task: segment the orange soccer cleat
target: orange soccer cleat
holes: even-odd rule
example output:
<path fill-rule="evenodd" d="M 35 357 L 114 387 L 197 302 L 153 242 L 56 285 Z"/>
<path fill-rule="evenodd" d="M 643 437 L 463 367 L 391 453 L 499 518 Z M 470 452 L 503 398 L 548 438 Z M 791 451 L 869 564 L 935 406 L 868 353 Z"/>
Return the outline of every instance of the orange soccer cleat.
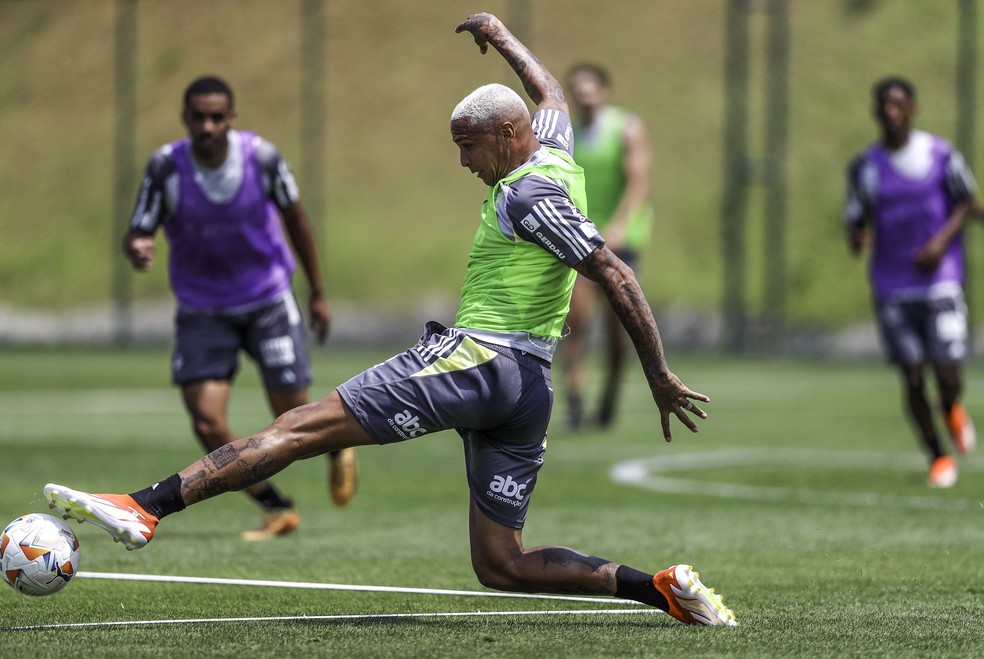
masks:
<path fill-rule="evenodd" d="M 700 581 L 698 573 L 690 566 L 680 564 L 658 572 L 653 579 L 654 586 L 666 599 L 669 605 L 669 614 L 678 620 L 688 624 L 738 626 L 733 610 L 723 604 L 723 598 L 707 587 Z"/>
<path fill-rule="evenodd" d="M 954 446 L 959 453 L 964 455 L 969 453 L 976 447 L 976 434 L 974 425 L 962 403 L 955 402 L 948 413 L 944 413 L 947 428 L 952 439 Z"/>
<path fill-rule="evenodd" d="M 944 455 L 937 458 L 932 462 L 928 476 L 928 486 L 938 488 L 947 488 L 951 487 L 956 483 L 958 473 L 955 459 L 949 455 Z"/>
<path fill-rule="evenodd" d="M 122 542 L 129 551 L 144 547 L 153 537 L 159 520 L 156 516 L 149 514 L 128 495 L 108 494 L 90 494 L 55 484 L 47 484 L 44 488 L 44 494 L 49 503 L 49 507 L 60 511 L 64 519 L 74 518 L 80 522 L 87 521 L 102 528 L 111 534 L 116 542 Z"/>

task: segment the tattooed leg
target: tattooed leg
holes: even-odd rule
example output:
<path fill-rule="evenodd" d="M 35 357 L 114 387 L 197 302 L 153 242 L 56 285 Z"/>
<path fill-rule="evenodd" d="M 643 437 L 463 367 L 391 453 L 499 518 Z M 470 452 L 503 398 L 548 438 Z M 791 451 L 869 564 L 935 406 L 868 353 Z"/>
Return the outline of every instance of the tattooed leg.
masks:
<path fill-rule="evenodd" d="M 341 400 L 336 391 L 325 399 L 293 409 L 280 416 L 270 426 L 256 434 L 236 440 L 213 451 L 179 473 L 181 497 L 187 506 L 228 491 L 240 490 L 267 479 L 296 461 L 344 448 L 374 443 Z"/>

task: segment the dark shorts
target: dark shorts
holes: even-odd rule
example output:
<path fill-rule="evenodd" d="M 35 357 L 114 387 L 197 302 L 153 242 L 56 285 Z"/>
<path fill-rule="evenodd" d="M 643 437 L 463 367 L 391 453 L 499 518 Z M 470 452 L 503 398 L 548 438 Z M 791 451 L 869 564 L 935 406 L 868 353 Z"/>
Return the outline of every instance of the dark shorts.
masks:
<path fill-rule="evenodd" d="M 462 332 L 430 321 L 420 341 L 414 347 L 368 370 L 338 387 L 338 392 L 368 434 L 381 445 L 425 436 L 442 430 L 454 428 L 463 439 L 467 477 L 471 494 L 482 512 L 497 523 L 514 528 L 522 528 L 546 447 L 546 435 L 553 399 L 549 364 L 521 351 L 474 340 Z"/>
<path fill-rule="evenodd" d="M 910 301 L 880 301 L 875 304 L 882 339 L 889 361 L 901 365 L 918 364 L 928 360 L 933 363 L 962 363 L 966 360 L 968 331 L 967 320 L 967 309 L 962 293 L 928 300 Z"/>
<path fill-rule="evenodd" d="M 295 391 L 309 387 L 313 379 L 310 366 L 304 326 L 294 298 L 289 295 L 282 299 L 256 309 L 241 313 L 212 313 L 178 310 L 176 317 L 176 341 L 172 363 L 172 378 L 174 383 L 181 386 L 205 380 L 232 380 L 239 367 L 239 350 L 245 350 L 259 367 L 265 387 L 272 391 Z"/>

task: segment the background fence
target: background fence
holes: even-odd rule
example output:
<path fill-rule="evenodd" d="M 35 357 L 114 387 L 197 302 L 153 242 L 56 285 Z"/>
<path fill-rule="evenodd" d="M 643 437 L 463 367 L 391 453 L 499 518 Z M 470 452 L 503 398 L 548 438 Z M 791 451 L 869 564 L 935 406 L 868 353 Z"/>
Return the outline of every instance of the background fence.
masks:
<path fill-rule="evenodd" d="M 226 76 L 236 92 L 241 125 L 275 141 L 294 166 L 316 227 L 331 298 L 359 322 L 453 311 L 484 188 L 460 169 L 446 127 L 453 104 L 477 85 L 495 80 L 519 87 L 500 57 L 480 56 L 468 37 L 452 33 L 455 24 L 476 8 L 463 3 L 338 0 L 0 0 L 0 319 L 53 316 L 76 327 L 109 316 L 107 334 L 122 342 L 145 336 L 149 305 L 169 306 L 163 249 L 154 273 L 131 274 L 118 248 L 145 160 L 159 145 L 181 136 L 180 95 L 191 78 L 207 72 Z M 673 341 L 735 349 L 778 350 L 822 344 L 821 337 L 871 324 L 863 262 L 848 257 L 840 221 L 845 165 L 877 132 L 870 115 L 869 87 L 880 76 L 898 73 L 914 79 L 920 94 L 919 126 L 952 138 L 973 164 L 979 148 L 976 115 L 980 20 L 976 0 L 912 3 L 887 0 L 620 0 L 603 6 L 592 0 L 490 0 L 481 6 L 500 15 L 558 76 L 583 59 L 599 62 L 613 71 L 614 99 L 647 121 L 656 159 L 652 177 L 658 224 L 641 272 L 646 291 Z M 973 311 L 984 299 L 974 267 L 968 287 Z M 21 340 L 42 336 L 29 330 L 0 335 Z M 978 232 L 971 230 L 972 260 L 979 261 Z M 148 321 L 166 332 L 167 318 Z"/>

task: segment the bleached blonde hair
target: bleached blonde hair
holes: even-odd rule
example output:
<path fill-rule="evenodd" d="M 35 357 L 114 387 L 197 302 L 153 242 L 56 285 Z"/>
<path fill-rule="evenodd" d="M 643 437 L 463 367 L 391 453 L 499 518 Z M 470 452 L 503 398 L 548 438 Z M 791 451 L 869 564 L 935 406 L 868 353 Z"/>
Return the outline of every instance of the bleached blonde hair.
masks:
<path fill-rule="evenodd" d="M 530 114 L 527 105 L 517 93 L 505 85 L 494 83 L 480 86 L 459 102 L 452 112 L 451 117 L 452 122 L 461 119 L 469 119 L 474 125 L 488 129 L 497 120 L 506 119 L 514 121 L 521 117 L 525 118 L 526 122 L 530 122 Z"/>

